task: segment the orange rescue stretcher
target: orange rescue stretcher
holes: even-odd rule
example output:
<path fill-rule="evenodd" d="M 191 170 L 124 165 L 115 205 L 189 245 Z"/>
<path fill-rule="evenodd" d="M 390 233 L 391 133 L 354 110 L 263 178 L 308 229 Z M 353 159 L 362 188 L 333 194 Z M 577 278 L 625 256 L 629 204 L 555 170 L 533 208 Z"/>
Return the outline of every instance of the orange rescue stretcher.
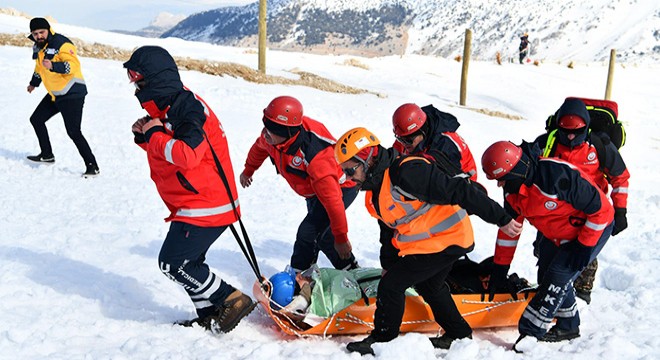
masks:
<path fill-rule="evenodd" d="M 369 298 L 367 303 L 363 298 L 359 300 L 328 318 L 319 324 L 308 329 L 304 329 L 282 312 L 271 309 L 270 302 L 270 290 L 268 282 L 262 283 L 256 281 L 253 287 L 253 294 L 266 312 L 285 333 L 302 337 L 315 336 L 366 334 L 372 330 L 376 305 L 376 298 Z M 536 292 L 518 292 L 516 300 L 512 298 L 511 294 L 496 294 L 493 301 L 486 301 L 481 294 L 452 294 L 459 311 L 472 328 L 483 328 L 516 326 L 525 308 Z M 438 333 L 440 327 L 435 321 L 430 307 L 426 304 L 421 296 L 407 296 L 404 314 L 400 332 Z"/>

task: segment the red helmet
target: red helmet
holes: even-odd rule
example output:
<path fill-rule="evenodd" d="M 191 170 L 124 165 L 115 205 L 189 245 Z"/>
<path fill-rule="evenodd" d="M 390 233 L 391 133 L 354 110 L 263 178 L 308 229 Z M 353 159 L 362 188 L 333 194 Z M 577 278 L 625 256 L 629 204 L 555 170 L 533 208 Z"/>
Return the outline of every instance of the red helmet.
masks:
<path fill-rule="evenodd" d="M 269 104 L 263 111 L 264 117 L 275 123 L 285 126 L 298 126 L 302 124 L 303 110 L 302 104 L 295 98 L 290 96 L 281 96 L 272 100 Z"/>
<path fill-rule="evenodd" d="M 568 114 L 561 117 L 558 122 L 558 126 L 563 129 L 571 130 L 575 130 L 585 128 L 586 124 L 585 120 L 580 117 L 580 116 L 572 114 Z"/>
<path fill-rule="evenodd" d="M 515 167 L 522 155 L 522 149 L 509 141 L 499 141 L 488 147 L 482 156 L 481 162 L 483 171 L 485 172 L 488 179 L 499 179 L 510 172 Z"/>
<path fill-rule="evenodd" d="M 405 137 L 419 130 L 423 126 L 426 121 L 427 117 L 426 113 L 418 106 L 412 103 L 408 103 L 400 106 L 394 113 L 392 118 L 394 135 L 401 137 Z"/>
<path fill-rule="evenodd" d="M 130 83 L 135 83 L 139 81 L 144 79 L 144 76 L 140 73 L 136 71 L 129 69 L 127 69 L 127 73 Z"/>

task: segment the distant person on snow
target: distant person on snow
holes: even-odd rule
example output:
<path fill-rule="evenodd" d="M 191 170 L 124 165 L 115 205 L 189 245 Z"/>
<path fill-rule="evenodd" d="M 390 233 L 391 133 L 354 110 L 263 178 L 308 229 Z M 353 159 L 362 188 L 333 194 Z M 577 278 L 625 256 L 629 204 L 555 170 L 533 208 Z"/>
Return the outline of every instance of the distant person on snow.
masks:
<path fill-rule="evenodd" d="M 459 312 L 446 283 L 446 279 L 455 262 L 474 248 L 473 230 L 467 211 L 490 223 L 498 225 L 501 230 L 513 237 L 519 234 L 522 225 L 505 212 L 503 208 L 484 193 L 482 189 L 468 179 L 449 175 L 441 167 L 422 156 L 401 156 L 395 149 L 382 147 L 376 136 L 365 128 L 354 128 L 341 136 L 335 148 L 335 156 L 346 176 L 359 184 L 361 189 L 366 191 L 365 204 L 369 213 L 378 220 L 380 227 L 380 261 L 384 272 L 378 287 L 373 331 L 364 340 L 348 343 L 347 350 L 363 354 L 374 354 L 371 344 L 382 342 L 389 342 L 398 336 L 405 308 L 405 290 L 413 286 L 429 305 L 435 320 L 446 332 L 441 336 L 429 339 L 435 348 L 448 349 L 455 339 L 472 338 L 472 329 Z"/>
<path fill-rule="evenodd" d="M 615 222 L 612 237 L 627 228 L 627 212 L 628 186 L 630 175 L 622 158 L 616 146 L 610 142 L 608 138 L 602 140 L 601 135 L 592 133 L 589 129 L 590 117 L 585 105 L 581 100 L 573 98 L 566 100 L 560 108 L 557 115 L 557 130 L 553 132 L 539 136 L 535 141 L 543 151 L 543 157 L 556 157 L 574 165 L 590 177 L 593 181 L 604 193 L 608 194 L 610 184 L 612 188 L 610 195 L 615 211 Z M 593 284 L 598 266 L 598 262 L 595 258 L 573 283 L 578 297 L 590 303 Z M 540 231 L 537 237 L 537 246 L 543 235 Z"/>
<path fill-rule="evenodd" d="M 520 39 L 521 41 L 519 47 L 519 60 L 520 64 L 523 64 L 524 59 L 527 57 L 530 45 L 528 39 L 528 33 L 524 33 L 522 37 Z"/>
<path fill-rule="evenodd" d="M 477 170 L 475 161 L 467 144 L 464 140 L 456 131 L 460 125 L 456 117 L 451 114 L 440 111 L 432 105 L 421 107 L 412 103 L 406 103 L 397 108 L 392 117 L 393 129 L 396 140 L 392 147 L 404 155 L 428 153 L 434 151 L 445 159 L 456 171 L 468 174 L 472 181 L 477 181 Z"/>
<path fill-rule="evenodd" d="M 215 333 L 231 331 L 239 321 L 250 313 L 255 305 L 251 298 L 233 287 L 211 271 L 205 261 L 206 255 L 210 247 L 229 225 L 237 221 L 240 209 L 226 137 L 219 121 L 209 106 L 198 96 L 182 85 L 175 61 L 165 49 L 155 46 L 144 46 L 137 49 L 123 66 L 127 69 L 129 81 L 135 85 L 135 96 L 149 115 L 137 120 L 132 127 L 135 143 L 146 151 L 152 178 L 161 197 L 171 213 L 166 219 L 171 225 L 160 251 L 159 258 L 160 270 L 169 278 L 184 288 L 195 306 L 198 318 L 180 323 L 185 327 L 197 324 Z M 229 189 L 224 185 L 219 173 L 225 173 Z"/>
<path fill-rule="evenodd" d="M 297 99 L 290 96 L 281 96 L 272 100 L 264 110 L 262 120 L 264 127 L 260 135 L 250 149 L 245 163 L 245 167 L 240 176 L 240 183 L 245 188 L 252 184 L 254 171 L 258 170 L 266 159 L 270 158 L 277 171 L 288 183 L 295 192 L 306 199 L 307 214 L 298 228 L 291 258 L 290 266 L 297 272 L 304 271 L 317 262 L 318 250 L 322 251 L 336 269 L 348 270 L 358 267 L 347 233 L 348 229 L 345 211 L 356 198 L 358 191 L 354 182 L 347 181 L 334 157 L 335 138 L 323 124 L 304 115 L 302 105 Z"/>
<path fill-rule="evenodd" d="M 554 158 L 542 158 L 538 147 L 528 143 L 518 146 L 508 141 L 498 141 L 486 149 L 481 160 L 483 169 L 488 179 L 495 180 L 504 192 L 504 207 L 508 214 L 521 222 L 526 219 L 544 235 L 539 245 L 537 292 L 524 311 L 518 325 L 520 335 L 512 350 L 519 351 L 516 347 L 523 338 L 530 336 L 545 342 L 559 342 L 579 337 L 580 319 L 576 303 L 572 282 L 589 263 L 595 259 L 607 242 L 614 227 L 614 210 L 606 196 L 587 176 L 570 163 Z M 493 299 L 497 287 L 506 280 L 510 265 L 513 259 L 520 235 L 512 236 L 500 231 L 497 235 L 495 254 L 489 284 L 489 300 Z M 548 331 L 553 319 L 557 319 L 555 325 Z"/>
<path fill-rule="evenodd" d="M 81 130 L 83 107 L 87 91 L 75 45 L 66 37 L 55 33 L 46 19 L 42 18 L 33 18 L 30 22 L 30 34 L 28 38 L 34 42 L 32 57 L 36 63 L 33 76 L 26 90 L 30 93 L 43 82 L 45 87 L 48 92 L 37 106 L 30 118 L 31 123 L 37 136 L 41 152 L 37 155 L 26 156 L 29 160 L 39 163 L 54 163 L 55 161 L 46 124 L 48 120 L 58 113 L 62 114 L 67 134 L 74 143 L 84 161 L 86 169 L 82 177 L 92 177 L 99 174 L 99 167 L 90 147 Z"/>

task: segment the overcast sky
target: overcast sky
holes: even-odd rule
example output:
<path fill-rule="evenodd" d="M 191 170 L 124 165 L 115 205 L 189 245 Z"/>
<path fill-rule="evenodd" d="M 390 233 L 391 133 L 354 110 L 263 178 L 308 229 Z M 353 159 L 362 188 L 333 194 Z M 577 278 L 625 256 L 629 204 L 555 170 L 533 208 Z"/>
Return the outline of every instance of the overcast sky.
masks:
<path fill-rule="evenodd" d="M 146 27 L 160 12 L 166 12 L 176 15 L 180 14 L 189 15 L 194 13 L 227 6 L 243 5 L 259 1 L 256 0 L 137 0 L 82 1 L 78 0 L 1 0 L 0 8 L 13 8 L 33 16 L 51 16 L 62 23 L 87 27 L 104 30 L 136 30 Z"/>

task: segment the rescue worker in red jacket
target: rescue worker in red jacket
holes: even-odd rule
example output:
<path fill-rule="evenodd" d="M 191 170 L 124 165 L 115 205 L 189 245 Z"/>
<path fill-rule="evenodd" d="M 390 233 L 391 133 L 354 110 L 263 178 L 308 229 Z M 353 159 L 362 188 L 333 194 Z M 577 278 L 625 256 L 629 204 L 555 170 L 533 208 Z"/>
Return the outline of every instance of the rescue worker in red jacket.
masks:
<path fill-rule="evenodd" d="M 590 117 L 585 105 L 579 98 L 567 98 L 557 113 L 557 122 L 558 128 L 549 134 L 544 134 L 538 137 L 535 141 L 543 151 L 543 157 L 556 157 L 574 165 L 591 178 L 594 182 L 605 194 L 609 194 L 609 186 L 612 188 L 610 195 L 615 211 L 615 221 L 612 236 L 615 236 L 627 228 L 627 210 L 628 186 L 630 175 L 618 150 L 605 134 L 589 132 Z M 574 282 L 574 286 L 577 296 L 590 303 L 593 284 L 598 266 L 598 262 L 595 258 Z M 537 237 L 537 244 L 542 235 L 540 232 Z"/>
<path fill-rule="evenodd" d="M 579 337 L 580 318 L 577 309 L 572 282 L 579 274 L 599 253 L 607 241 L 613 229 L 614 209 L 603 192 L 594 184 L 590 178 L 570 163 L 554 158 L 542 158 L 538 147 L 528 143 L 519 146 L 507 141 L 500 141 L 491 145 L 482 156 L 482 166 L 487 178 L 497 180 L 498 186 L 504 188 L 505 210 L 520 222 L 526 219 L 544 235 L 539 245 L 538 278 L 539 288 L 525 310 L 519 322 L 520 337 L 516 343 L 526 336 L 532 336 L 542 341 L 556 342 Z M 490 299 L 494 294 L 494 289 L 504 283 L 520 237 L 498 232 L 492 272 L 489 283 Z M 547 329 L 556 317 L 557 323 L 548 331 Z"/>
<path fill-rule="evenodd" d="M 256 305 L 249 297 L 226 282 L 210 270 L 205 261 L 206 254 L 213 243 L 240 216 L 237 192 L 225 134 L 215 114 L 201 98 L 182 85 L 175 61 L 165 49 L 155 46 L 144 46 L 137 49 L 125 64 L 130 82 L 136 86 L 135 95 L 148 115 L 136 121 L 132 127 L 136 144 L 146 151 L 152 178 L 161 197 L 170 211 L 170 215 L 164 220 L 172 222 L 160 251 L 159 258 L 160 270 L 170 279 L 184 287 L 196 308 L 197 318 L 180 324 L 186 326 L 199 325 L 214 332 L 227 332 L 233 329 Z M 229 189 L 224 186 L 218 172 L 224 173 L 228 181 Z M 219 161 L 220 169 L 215 165 L 214 152 Z"/>
<path fill-rule="evenodd" d="M 436 150 L 451 164 L 456 168 L 456 173 L 461 172 L 468 174 L 472 181 L 477 181 L 477 170 L 474 158 L 466 142 L 456 131 L 460 125 L 456 117 L 451 114 L 440 111 L 432 105 L 428 105 L 421 108 L 417 105 L 412 103 L 406 103 L 397 108 L 392 117 L 394 134 L 396 139 L 393 147 L 403 155 L 427 153 L 432 150 Z"/>
<path fill-rule="evenodd" d="M 244 169 L 240 176 L 240 182 L 243 187 L 251 186 L 254 173 L 269 156 L 278 171 L 296 193 L 305 198 L 308 212 L 298 229 L 291 259 L 290 266 L 296 271 L 304 271 L 316 262 L 319 250 L 323 252 L 336 269 L 350 269 L 358 267 L 347 233 L 348 229 L 345 210 L 354 201 L 358 191 L 354 183 L 346 180 L 334 157 L 334 150 L 335 139 L 323 124 L 304 115 L 302 105 L 297 99 L 290 96 L 281 96 L 272 100 L 263 111 L 263 119 L 264 127 L 260 136 L 249 150 Z"/>
<path fill-rule="evenodd" d="M 361 189 L 366 191 L 365 204 L 369 213 L 381 223 L 381 264 L 385 272 L 378 287 L 373 331 L 366 339 L 346 345 L 349 351 L 363 354 L 373 354 L 372 343 L 387 342 L 398 336 L 405 306 L 405 290 L 413 286 L 429 305 L 436 321 L 445 331 L 443 336 L 430 339 L 434 347 L 448 349 L 455 339 L 471 338 L 472 330 L 458 311 L 445 280 L 455 261 L 474 248 L 473 231 L 467 210 L 488 222 L 497 225 L 511 236 L 516 236 L 523 226 L 505 212 L 503 208 L 485 194 L 481 188 L 466 178 L 449 176 L 440 166 L 421 156 L 401 156 L 394 148 L 384 149 L 374 134 L 363 128 L 355 128 L 347 132 L 339 139 L 335 149 L 335 155 L 345 174 L 360 185 Z"/>

